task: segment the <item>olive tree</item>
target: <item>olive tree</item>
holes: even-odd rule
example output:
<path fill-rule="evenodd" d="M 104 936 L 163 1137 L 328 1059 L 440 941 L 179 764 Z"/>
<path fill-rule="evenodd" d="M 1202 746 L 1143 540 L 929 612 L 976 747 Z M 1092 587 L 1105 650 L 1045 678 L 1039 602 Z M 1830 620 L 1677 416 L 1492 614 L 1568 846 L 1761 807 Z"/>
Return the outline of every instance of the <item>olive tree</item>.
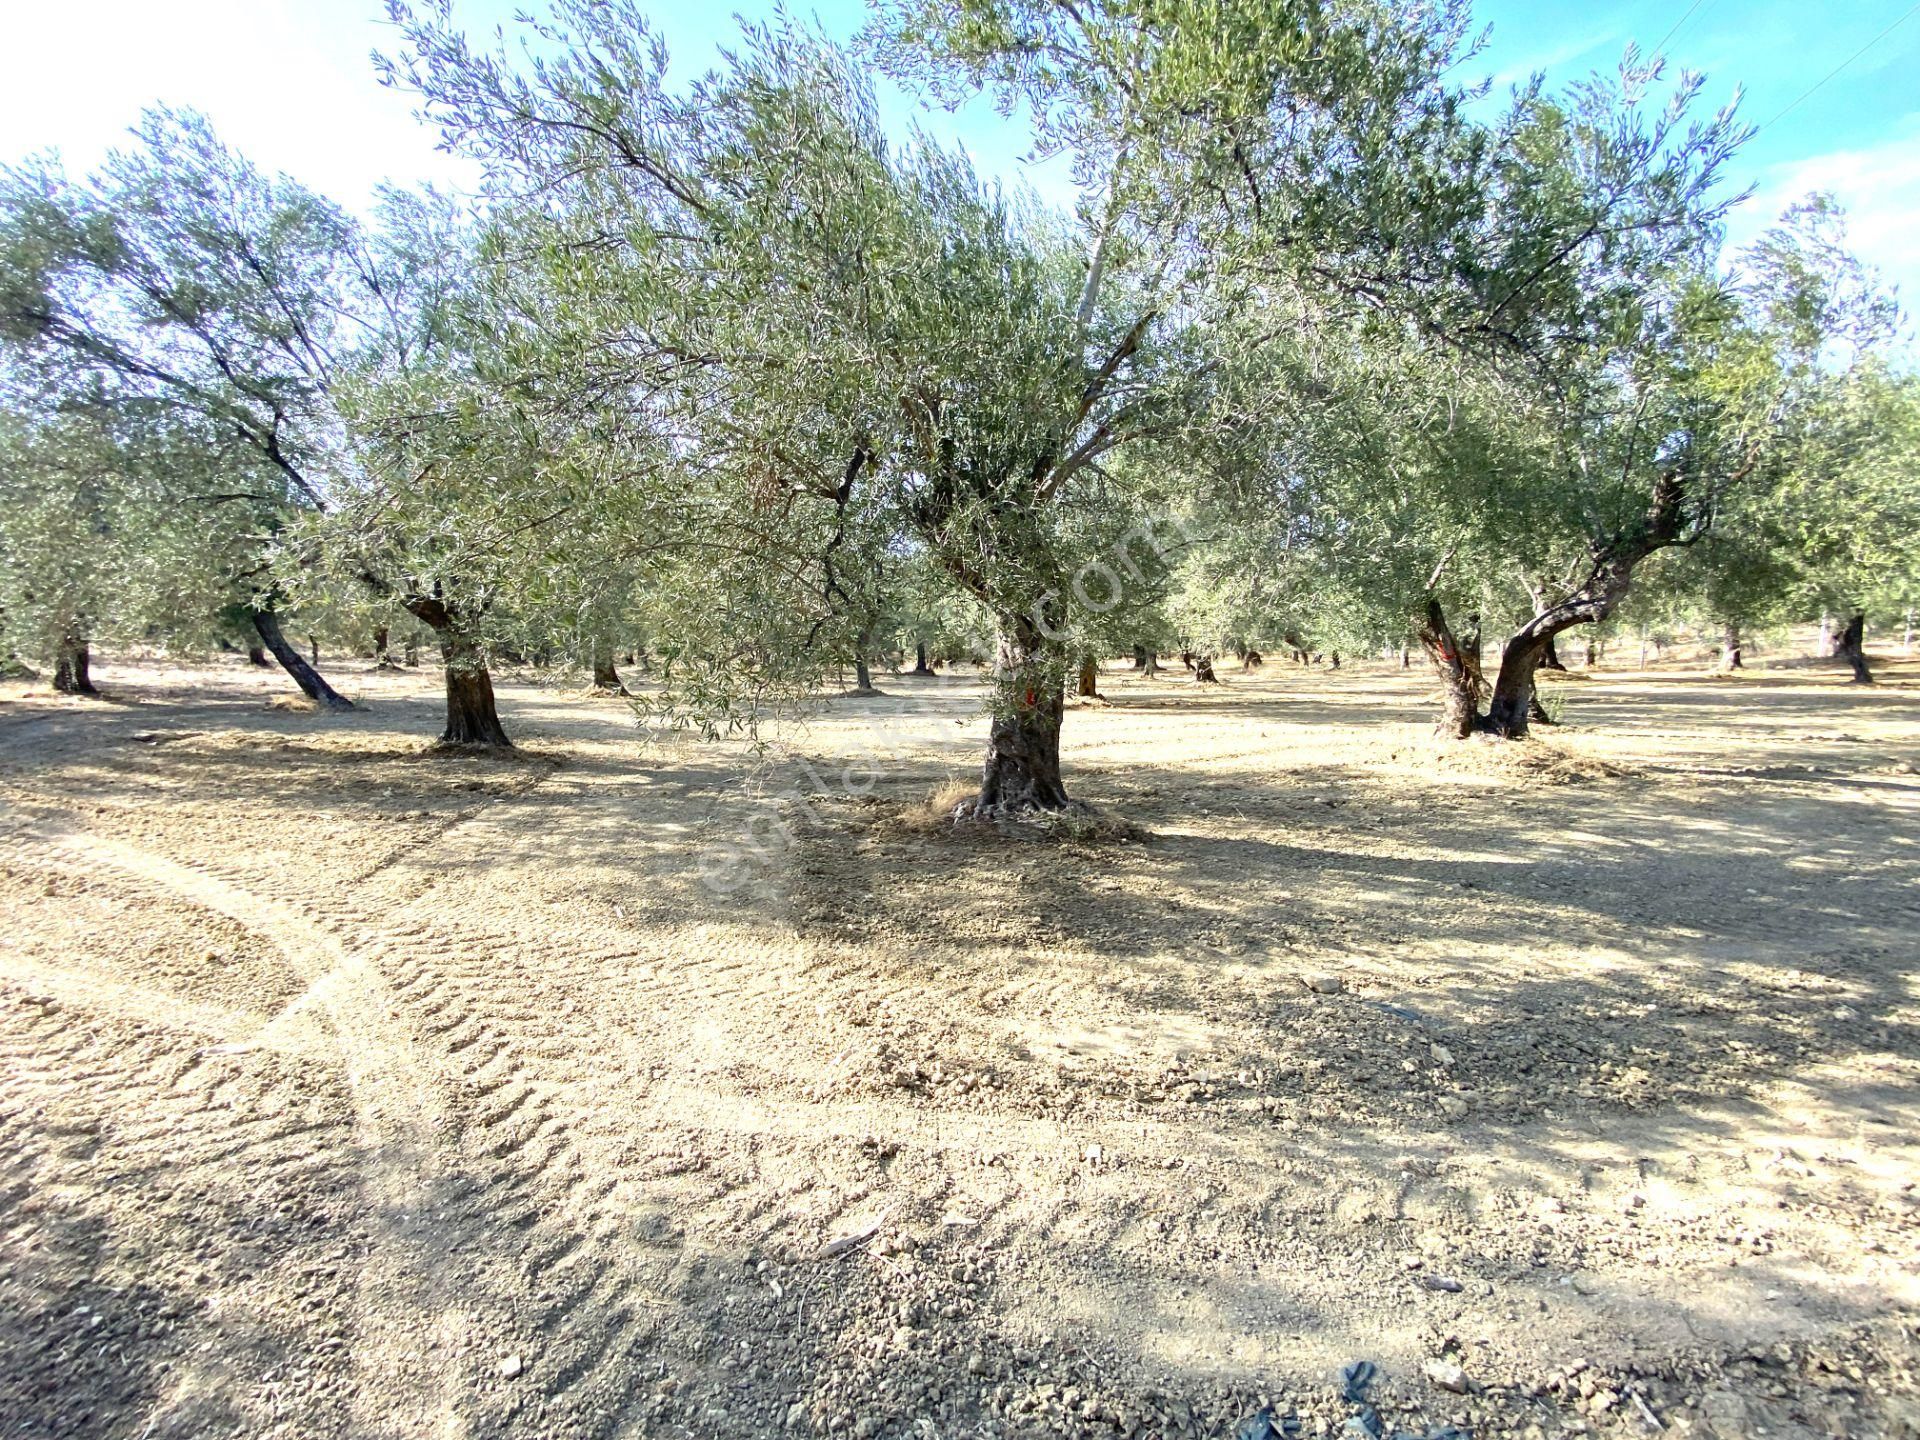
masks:
<path fill-rule="evenodd" d="M 209 517 L 244 498 L 222 492 L 222 466 L 211 462 L 223 443 L 200 427 L 158 407 L 91 403 L 83 395 L 0 411 L 0 634 L 9 653 L 49 661 L 56 690 L 91 694 L 90 646 L 101 641 L 158 641 L 203 646 L 219 631 L 223 608 L 250 591 L 251 547 Z"/>
<path fill-rule="evenodd" d="M 716 70 L 680 92 L 666 84 L 666 57 L 633 5 L 559 3 L 525 63 L 468 44 L 443 6 L 392 9 L 408 40 L 389 68 L 546 239 L 553 365 L 575 375 L 568 387 L 666 414 L 711 479 L 745 496 L 774 496 L 793 522 L 781 552 L 818 574 L 847 515 L 898 525 L 947 579 L 992 615 L 998 633 L 989 742 L 975 813 L 995 816 L 1068 804 L 1058 753 L 1064 689 L 1086 567 L 1109 564 L 1130 580 L 1153 536 L 1120 459 L 1195 433 L 1212 378 L 1241 358 L 1220 348 L 1228 333 L 1256 355 L 1267 336 L 1230 322 L 1263 287 L 1303 287 L 1364 307 L 1393 307 L 1420 292 L 1463 226 L 1481 222 L 1473 184 L 1490 146 L 1445 75 L 1465 49 L 1463 9 L 1216 2 L 1157 17 L 1124 5 L 901 6 L 883 11 L 869 44 L 896 76 L 947 99 L 984 85 L 1031 106 L 1043 145 L 1071 149 L 1082 196 L 1069 217 L 984 187 L 964 161 L 924 141 L 895 150 L 879 130 L 865 77 L 841 52 L 783 23 L 756 30 Z"/>
<path fill-rule="evenodd" d="M 391 300 L 368 263 L 358 226 L 340 209 L 284 176 L 268 177 L 221 143 L 201 116 L 157 109 L 144 114 L 131 148 L 112 154 L 96 174 L 71 182 L 53 160 L 34 161 L 0 175 L 0 339 L 10 343 L 21 363 L 81 374 L 130 402 L 161 402 L 193 417 L 232 462 L 233 490 L 281 518 L 323 509 L 343 438 L 331 395 L 345 357 L 366 335 L 370 317 Z M 253 598 L 249 615 L 263 642 L 307 694 L 329 708 L 349 707 L 284 639 L 278 617 L 280 597 L 270 586 Z M 233 534 L 260 534 L 255 518 L 236 509 L 214 513 L 211 522 L 240 521 Z"/>

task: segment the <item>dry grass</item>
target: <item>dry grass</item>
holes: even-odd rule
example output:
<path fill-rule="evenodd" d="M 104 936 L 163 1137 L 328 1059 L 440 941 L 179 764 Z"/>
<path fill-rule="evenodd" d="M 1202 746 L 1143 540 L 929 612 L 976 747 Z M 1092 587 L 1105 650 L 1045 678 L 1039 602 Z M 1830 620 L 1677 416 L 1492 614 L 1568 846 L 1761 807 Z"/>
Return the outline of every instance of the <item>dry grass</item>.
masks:
<path fill-rule="evenodd" d="M 904 808 L 899 818 L 900 827 L 913 833 L 928 833 L 951 828 L 955 822 L 957 809 L 964 803 L 975 798 L 979 791 L 978 782 L 951 776 L 938 784 L 921 800 Z"/>

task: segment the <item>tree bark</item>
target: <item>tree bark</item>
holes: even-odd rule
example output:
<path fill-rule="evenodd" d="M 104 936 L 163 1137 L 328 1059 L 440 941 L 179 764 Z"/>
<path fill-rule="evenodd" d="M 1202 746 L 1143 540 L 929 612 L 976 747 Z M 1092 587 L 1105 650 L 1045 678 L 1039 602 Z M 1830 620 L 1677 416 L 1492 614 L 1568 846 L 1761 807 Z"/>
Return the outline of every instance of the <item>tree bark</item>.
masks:
<path fill-rule="evenodd" d="M 309 641 L 310 659 L 312 664 L 316 666 L 320 663 L 320 651 L 316 637 L 309 635 Z"/>
<path fill-rule="evenodd" d="M 1834 653 L 1837 658 L 1844 659 L 1852 667 L 1852 683 L 1865 684 L 1874 683 L 1864 651 L 1864 614 L 1856 612 L 1849 620 L 1835 642 Z"/>
<path fill-rule="evenodd" d="M 1721 664 L 1722 670 L 1731 671 L 1743 668 L 1742 642 L 1737 622 L 1727 621 L 1724 628 Z"/>
<path fill-rule="evenodd" d="M 1539 668 L 1564 672 L 1567 668 L 1562 662 L 1557 653 L 1554 637 L 1549 635 Z"/>
<path fill-rule="evenodd" d="M 440 738 L 441 744 L 509 749 L 514 748 L 499 719 L 489 672 L 479 649 L 463 637 L 443 635 L 441 647 L 445 666 L 446 702 L 446 726 Z"/>
<path fill-rule="evenodd" d="M 1524 739 L 1537 708 L 1535 675 L 1543 662 L 1548 637 L 1524 629 L 1503 647 L 1500 666 L 1495 679 L 1486 714 L 1480 722 L 1480 728 L 1501 738 Z"/>
<path fill-rule="evenodd" d="M 52 687 L 58 692 L 67 694 L 94 695 L 99 694 L 90 677 L 90 652 L 88 642 L 83 638 L 69 634 L 63 637 L 57 648 Z"/>
<path fill-rule="evenodd" d="M 1417 635 L 1427 653 L 1442 684 L 1442 716 L 1438 727 L 1442 733 L 1456 739 L 1467 739 L 1473 732 L 1477 718 L 1480 687 L 1477 665 L 1469 663 L 1462 646 L 1452 631 L 1437 598 L 1430 597 Z"/>
<path fill-rule="evenodd" d="M 594 689 L 610 693 L 624 695 L 628 693 L 617 672 L 612 651 L 595 642 L 591 651 L 592 685 Z"/>
<path fill-rule="evenodd" d="M 1250 670 L 1260 668 L 1264 662 L 1263 654 L 1259 650 L 1250 649 L 1243 654 L 1242 660 L 1243 668 Z"/>
<path fill-rule="evenodd" d="M 408 611 L 435 631 L 439 639 L 444 668 L 446 697 L 446 724 L 440 739 L 441 744 L 506 749 L 514 748 L 500 721 L 484 650 L 462 631 L 456 613 L 437 596 L 409 595 L 402 602 Z"/>
<path fill-rule="evenodd" d="M 255 628 L 265 646 L 304 694 L 328 711 L 343 712 L 356 708 L 350 702 L 333 690 L 326 680 L 312 667 L 286 639 L 275 614 L 268 610 L 253 610 L 250 615 Z"/>
<path fill-rule="evenodd" d="M 246 652 L 248 663 L 253 666 L 263 668 L 270 668 L 271 664 L 263 646 L 257 644 L 248 647 Z"/>
<path fill-rule="evenodd" d="M 1144 645 L 1137 643 L 1133 647 L 1133 668 L 1137 671 L 1144 671 L 1147 667 L 1148 653 Z"/>
<path fill-rule="evenodd" d="M 375 628 L 373 637 L 374 643 L 374 658 L 378 669 L 397 669 L 390 653 L 389 627 L 382 625 Z"/>
<path fill-rule="evenodd" d="M 929 664 L 927 649 L 924 641 L 916 641 L 916 662 L 912 674 L 920 676 L 925 676 L 934 674 Z"/>
<path fill-rule="evenodd" d="M 875 695 L 880 693 L 873 687 L 869 658 L 872 647 L 872 635 L 870 630 L 862 629 L 856 637 L 855 667 L 856 671 L 856 685 L 853 694 L 862 696 Z"/>
<path fill-rule="evenodd" d="M 1098 683 L 1099 667 L 1097 659 L 1089 654 L 1081 658 L 1078 671 L 1076 693 L 1080 698 L 1098 697 Z"/>
<path fill-rule="evenodd" d="M 1041 630 L 1029 617 L 1003 617 L 995 664 L 996 701 L 975 815 L 984 818 L 1042 810 L 1064 810 L 1070 803 L 1060 774 L 1060 735 L 1064 705 L 1064 690 L 1058 670 L 1050 664 Z"/>
<path fill-rule="evenodd" d="M 1191 657 L 1191 666 L 1195 683 L 1219 683 L 1215 672 L 1211 654 L 1197 653 Z"/>

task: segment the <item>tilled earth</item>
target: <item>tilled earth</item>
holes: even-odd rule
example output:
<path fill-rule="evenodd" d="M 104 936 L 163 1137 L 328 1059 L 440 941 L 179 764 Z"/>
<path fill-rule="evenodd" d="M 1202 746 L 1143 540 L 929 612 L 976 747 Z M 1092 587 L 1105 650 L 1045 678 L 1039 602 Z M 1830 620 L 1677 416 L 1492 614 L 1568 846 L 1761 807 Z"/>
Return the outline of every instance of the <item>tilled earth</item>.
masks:
<path fill-rule="evenodd" d="M 277 673 L 105 663 L 99 702 L 10 687 L 0 726 L 0 1436 L 1231 1436 L 1263 1405 L 1307 1435 L 1361 1435 L 1340 1372 L 1363 1358 L 1380 1371 L 1365 1397 L 1387 1434 L 1898 1437 L 1920 1434 L 1920 693 L 1789 668 L 1725 682 L 1677 672 L 1565 680 L 1567 729 L 1521 747 L 1433 741 L 1424 683 L 1383 667 L 1229 673 L 1219 688 L 1113 672 L 1068 722 L 1069 784 L 1149 838 L 956 832 L 929 819 L 928 794 L 970 768 L 982 729 L 976 681 L 884 679 L 885 698 L 835 701 L 766 754 L 647 735 L 621 702 L 528 683 L 501 686 L 516 759 L 434 753 L 437 677 L 334 667 L 367 708 L 344 719 L 269 708 Z"/>

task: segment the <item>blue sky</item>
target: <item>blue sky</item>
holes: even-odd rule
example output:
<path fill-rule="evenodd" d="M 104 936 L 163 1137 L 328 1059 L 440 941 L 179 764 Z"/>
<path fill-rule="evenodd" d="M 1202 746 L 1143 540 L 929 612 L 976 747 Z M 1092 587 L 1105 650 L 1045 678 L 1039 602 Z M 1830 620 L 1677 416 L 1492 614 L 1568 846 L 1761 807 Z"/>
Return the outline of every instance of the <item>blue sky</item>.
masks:
<path fill-rule="evenodd" d="M 208 113 L 223 136 L 268 168 L 281 169 L 355 207 L 380 180 L 463 182 L 462 163 L 435 151 L 434 136 L 412 118 L 409 98 L 378 87 L 367 56 L 393 41 L 377 0 L 63 0 L 54 4 L 12 5 L 4 26 L 14 64 L 0 93 L 0 161 L 56 147 L 76 171 L 96 162 L 149 102 L 191 105 Z M 1741 86 L 1745 118 L 1764 127 L 1740 158 L 1735 181 L 1757 193 L 1730 226 L 1736 243 L 1750 236 L 1791 200 L 1813 188 L 1833 189 L 1849 209 L 1856 248 L 1900 286 L 1910 309 L 1920 302 L 1920 5 L 1908 0 L 1639 0 L 1577 5 L 1534 0 L 1480 0 L 1476 14 L 1494 27 L 1491 43 L 1475 67 L 1502 89 L 1538 68 L 1556 85 L 1614 65 L 1631 39 L 1707 76 L 1706 98 L 1716 104 Z M 928 127 L 961 140 L 986 168 L 1008 177 L 1026 173 L 1043 194 L 1060 191 L 1059 172 L 1023 172 L 1024 135 L 982 103 L 955 117 L 925 116 Z M 676 69 L 699 70 L 735 28 L 727 9 L 680 0 L 648 7 L 673 50 Z M 861 0 L 789 0 L 795 13 L 817 13 L 830 34 L 851 34 L 865 14 Z M 521 0 L 456 0 L 456 14 L 474 30 L 508 21 Z M 905 96 L 882 94 L 890 123 L 905 125 L 916 112 Z M 1864 47 L 1866 51 L 1814 93 L 1807 91 Z M 743 12 L 764 15 L 772 0 L 754 0 Z"/>

